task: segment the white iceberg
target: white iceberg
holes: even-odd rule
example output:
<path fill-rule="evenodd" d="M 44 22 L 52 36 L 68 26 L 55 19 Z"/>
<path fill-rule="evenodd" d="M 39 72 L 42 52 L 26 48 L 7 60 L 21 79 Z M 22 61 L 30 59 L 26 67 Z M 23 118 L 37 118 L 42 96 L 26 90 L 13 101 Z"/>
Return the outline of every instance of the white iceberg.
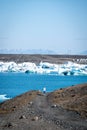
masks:
<path fill-rule="evenodd" d="M 0 95 L 0 102 L 10 99 L 11 98 L 6 97 L 6 94 L 2 94 L 4 95 Z"/>
<path fill-rule="evenodd" d="M 40 64 L 38 65 L 34 64 L 36 63 L 26 62 L 22 63 L 8 62 L 0 62 L 0 72 L 21 72 L 30 73 L 45 74 L 49 74 L 64 75 L 87 75 L 87 65 L 78 64 L 73 62 L 67 62 L 64 64 L 54 64 L 46 62 L 40 62 Z"/>

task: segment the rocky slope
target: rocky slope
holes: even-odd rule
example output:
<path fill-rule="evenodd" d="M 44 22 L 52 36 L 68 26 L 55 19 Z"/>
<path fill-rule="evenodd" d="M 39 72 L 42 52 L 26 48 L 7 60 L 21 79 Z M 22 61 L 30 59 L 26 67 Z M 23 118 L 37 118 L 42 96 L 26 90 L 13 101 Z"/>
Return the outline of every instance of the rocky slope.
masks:
<path fill-rule="evenodd" d="M 86 117 L 87 119 L 87 84 L 79 84 L 81 85 L 71 86 L 72 87 L 62 89 L 62 87 L 60 90 L 56 90 L 56 91 L 49 94 L 48 93 L 48 97 L 49 101 L 50 101 L 54 103 L 59 105 L 68 110 L 76 111 L 78 113 L 83 117 Z"/>
<path fill-rule="evenodd" d="M 55 91 L 50 93 L 44 94 L 38 91 L 32 91 L 28 92 L 16 97 L 15 98 L 4 102 L 0 104 L 0 130 L 24 130 L 87 130 L 87 102 L 86 104 L 87 96 L 87 84 L 81 84 L 83 85 L 79 85 Z"/>

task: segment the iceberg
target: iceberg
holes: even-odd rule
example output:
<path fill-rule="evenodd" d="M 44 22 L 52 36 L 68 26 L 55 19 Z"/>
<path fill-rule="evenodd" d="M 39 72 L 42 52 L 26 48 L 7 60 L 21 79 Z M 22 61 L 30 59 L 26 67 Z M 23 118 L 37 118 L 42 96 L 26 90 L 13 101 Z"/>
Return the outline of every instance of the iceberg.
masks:
<path fill-rule="evenodd" d="M 11 98 L 6 97 L 6 94 L 2 94 L 4 95 L 0 95 L 0 102 L 10 99 Z"/>
<path fill-rule="evenodd" d="M 36 63 L 28 62 L 19 63 L 11 62 L 0 62 L 0 72 L 21 72 L 29 74 L 33 73 L 36 74 L 47 74 L 62 75 L 66 75 L 64 76 L 69 75 L 87 75 L 87 65 L 79 64 L 72 62 L 69 61 L 64 64 L 54 64 L 46 62 L 40 62 L 39 65 L 34 64 Z"/>

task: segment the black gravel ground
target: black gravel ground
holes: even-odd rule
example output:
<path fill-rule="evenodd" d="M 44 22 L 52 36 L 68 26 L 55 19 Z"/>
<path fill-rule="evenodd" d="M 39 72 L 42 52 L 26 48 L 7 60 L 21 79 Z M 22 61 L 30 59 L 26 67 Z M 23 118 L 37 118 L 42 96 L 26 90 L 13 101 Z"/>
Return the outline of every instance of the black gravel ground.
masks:
<path fill-rule="evenodd" d="M 54 104 L 50 104 L 47 99 L 47 95 L 37 95 L 37 97 L 33 100 L 20 108 L 8 114 L 0 115 L 0 130 L 87 130 L 87 120 L 82 118 L 81 118 L 79 114 L 75 112 L 66 110 L 59 106 L 55 106 Z"/>
<path fill-rule="evenodd" d="M 8 61 L 13 61 L 17 63 L 26 62 L 33 62 L 37 64 L 41 62 L 41 61 L 46 62 L 60 64 L 65 63 L 67 61 L 72 61 L 83 64 L 87 64 L 87 60 L 85 59 L 87 59 L 87 55 L 47 55 L 35 54 L 29 55 L 31 54 L 0 54 L 0 61 L 8 62 L 6 61 L 10 62 Z"/>

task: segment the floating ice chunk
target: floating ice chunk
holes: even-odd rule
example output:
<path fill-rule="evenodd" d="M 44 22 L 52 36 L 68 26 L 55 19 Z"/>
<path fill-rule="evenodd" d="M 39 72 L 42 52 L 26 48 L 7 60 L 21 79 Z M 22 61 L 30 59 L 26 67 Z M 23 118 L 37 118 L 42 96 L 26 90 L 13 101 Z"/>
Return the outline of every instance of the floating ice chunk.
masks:
<path fill-rule="evenodd" d="M 3 101 L 10 99 L 11 98 L 6 97 L 6 94 L 2 95 L 0 95 L 0 102 Z"/>
<path fill-rule="evenodd" d="M 46 62 L 40 62 L 40 66 L 45 69 L 54 69 L 56 67 L 55 64 L 53 64 Z"/>

